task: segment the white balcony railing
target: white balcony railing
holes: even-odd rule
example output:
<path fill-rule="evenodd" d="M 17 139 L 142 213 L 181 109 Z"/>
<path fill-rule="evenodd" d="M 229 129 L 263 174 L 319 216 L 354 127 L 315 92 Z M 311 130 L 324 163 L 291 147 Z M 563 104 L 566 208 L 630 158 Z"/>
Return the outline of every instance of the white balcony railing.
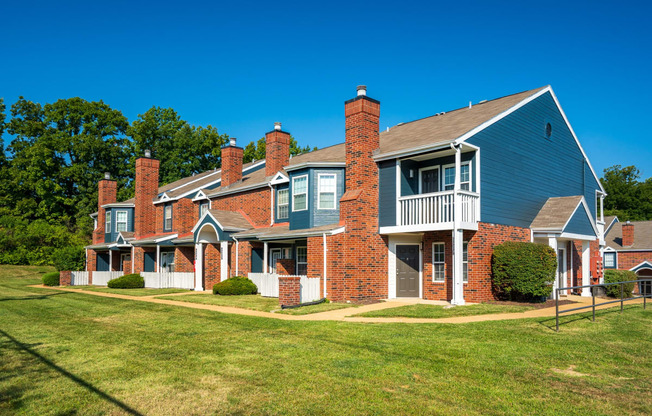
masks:
<path fill-rule="evenodd" d="M 401 197 L 399 199 L 400 209 L 399 218 L 401 226 L 439 224 L 455 222 L 454 213 L 454 191 L 445 191 L 432 193 Z M 460 190 L 458 193 L 458 199 L 461 206 L 460 212 L 461 216 L 460 221 L 464 223 L 474 223 L 479 221 L 479 194 L 473 192 Z"/>

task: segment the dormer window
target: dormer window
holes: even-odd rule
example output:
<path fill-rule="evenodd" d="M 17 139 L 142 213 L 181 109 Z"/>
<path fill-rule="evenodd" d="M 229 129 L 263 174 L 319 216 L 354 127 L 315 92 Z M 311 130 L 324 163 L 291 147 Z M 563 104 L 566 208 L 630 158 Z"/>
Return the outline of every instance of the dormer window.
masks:
<path fill-rule="evenodd" d="M 127 211 L 117 211 L 116 214 L 116 232 L 127 231 Z"/>
<path fill-rule="evenodd" d="M 169 205 L 165 205 L 164 208 L 164 231 L 171 231 L 172 227 L 172 206 L 171 204 Z"/>
<path fill-rule="evenodd" d="M 297 177 L 293 178 L 292 186 L 293 194 L 293 211 L 300 211 L 307 210 L 307 201 L 308 179 L 307 175 Z"/>
<path fill-rule="evenodd" d="M 199 217 L 201 218 L 207 212 L 209 208 L 209 203 L 207 202 L 202 202 L 200 205 Z"/>
<path fill-rule="evenodd" d="M 289 193 L 288 189 L 280 189 L 277 194 L 277 215 L 278 219 L 287 219 L 289 216 Z"/>

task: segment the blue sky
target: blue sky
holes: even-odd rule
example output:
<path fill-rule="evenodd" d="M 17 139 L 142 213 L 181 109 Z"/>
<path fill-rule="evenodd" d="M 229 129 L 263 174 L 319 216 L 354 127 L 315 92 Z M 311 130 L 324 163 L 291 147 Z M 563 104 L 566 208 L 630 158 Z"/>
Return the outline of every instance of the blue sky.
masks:
<path fill-rule="evenodd" d="M 647 2 L 456 2 L 300 2 L 292 3 L 212 2 L 85 2 L 66 1 L 54 3 L 24 2 L 4 3 L 0 26 L 4 40 L 0 57 L 0 94 L 9 106 L 20 96 L 43 103 L 74 96 L 103 101 L 124 113 L 131 121 L 154 105 L 174 108 L 184 119 L 195 125 L 212 125 L 243 143 L 259 138 L 279 120 L 302 144 L 323 147 L 343 141 L 344 133 L 343 101 L 354 96 L 356 84 L 367 84 L 369 96 L 381 100 L 381 128 L 509 94 L 551 84 L 599 176 L 604 168 L 616 164 L 638 166 L 644 178 L 652 176 L 652 147 L 649 127 L 651 86 L 652 38 L 647 24 L 652 8 Z"/>

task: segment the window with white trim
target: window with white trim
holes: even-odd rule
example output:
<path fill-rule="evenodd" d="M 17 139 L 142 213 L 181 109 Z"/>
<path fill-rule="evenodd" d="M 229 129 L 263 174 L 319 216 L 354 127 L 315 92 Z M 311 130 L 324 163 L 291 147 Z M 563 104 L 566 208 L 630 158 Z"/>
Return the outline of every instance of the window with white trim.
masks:
<path fill-rule="evenodd" d="M 176 271 L 175 270 L 175 259 L 174 252 L 161 252 L 161 260 L 160 258 L 161 264 L 161 271 L 172 272 Z"/>
<path fill-rule="evenodd" d="M 116 211 L 116 232 L 128 231 L 127 230 L 127 211 Z"/>
<path fill-rule="evenodd" d="M 171 204 L 169 205 L 165 205 L 164 208 L 164 230 L 169 232 L 172 228 L 172 206 Z"/>
<path fill-rule="evenodd" d="M 296 271 L 297 275 L 307 275 L 307 247 L 296 247 Z"/>
<path fill-rule="evenodd" d="M 468 242 L 463 242 L 463 252 L 462 256 L 463 272 L 463 282 L 466 283 L 468 282 Z"/>
<path fill-rule="evenodd" d="M 277 195 L 277 219 L 287 219 L 289 216 L 289 189 L 279 189 Z"/>
<path fill-rule="evenodd" d="M 208 211 L 209 207 L 209 202 L 204 202 L 200 203 L 200 210 L 199 214 L 200 218 Z"/>
<path fill-rule="evenodd" d="M 461 164 L 460 177 L 460 189 L 465 190 L 470 190 L 470 162 L 466 162 Z M 455 166 L 450 166 L 448 167 L 444 167 L 444 190 L 454 190 L 455 174 Z"/>
<path fill-rule="evenodd" d="M 105 210 L 105 233 L 110 233 L 111 231 L 111 210 Z"/>
<path fill-rule="evenodd" d="M 336 209 L 336 204 L 335 200 L 336 198 L 336 174 L 318 174 L 318 209 Z"/>
<path fill-rule="evenodd" d="M 445 243 L 433 243 L 432 250 L 433 272 L 433 281 L 437 282 L 441 282 L 445 281 Z"/>
<path fill-rule="evenodd" d="M 614 252 L 604 252 L 604 268 L 615 268 L 617 267 L 616 260 L 616 253 Z"/>
<path fill-rule="evenodd" d="M 293 178 L 292 187 L 292 195 L 293 199 L 292 204 L 292 211 L 300 211 L 307 210 L 307 200 L 308 182 L 308 178 L 307 174 L 302 176 L 296 177 Z"/>

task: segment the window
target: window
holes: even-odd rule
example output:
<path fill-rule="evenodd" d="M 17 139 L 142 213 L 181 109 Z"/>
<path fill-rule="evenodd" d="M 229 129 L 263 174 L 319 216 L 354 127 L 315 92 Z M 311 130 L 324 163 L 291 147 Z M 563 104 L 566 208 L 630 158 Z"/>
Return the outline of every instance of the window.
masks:
<path fill-rule="evenodd" d="M 297 275 L 307 275 L 307 247 L 296 247 L 296 266 L 297 272 L 296 270 Z"/>
<path fill-rule="evenodd" d="M 116 214 L 116 232 L 127 231 L 127 211 L 117 211 Z"/>
<path fill-rule="evenodd" d="M 550 139 L 552 134 L 552 127 L 551 123 L 547 122 L 545 126 L 545 134 L 546 138 Z"/>
<path fill-rule="evenodd" d="M 199 214 L 200 218 L 208 211 L 209 207 L 209 203 L 207 202 L 203 202 L 201 203 L 200 204 L 200 209 Z"/>
<path fill-rule="evenodd" d="M 433 263 L 433 281 L 438 282 L 443 282 L 445 279 L 445 247 L 444 243 L 433 243 L 432 255 Z"/>
<path fill-rule="evenodd" d="M 307 205 L 308 175 L 293 178 L 292 186 L 293 190 L 293 211 L 301 211 L 307 209 Z"/>
<path fill-rule="evenodd" d="M 469 162 L 461 163 L 460 178 L 460 188 L 463 190 L 470 190 L 470 166 Z M 449 166 L 444 168 L 444 190 L 454 190 L 455 174 L 455 166 Z"/>
<path fill-rule="evenodd" d="M 105 233 L 110 233 L 111 231 L 111 210 L 105 210 Z"/>
<path fill-rule="evenodd" d="M 172 205 L 166 205 L 164 208 L 164 230 L 169 232 L 172 228 Z"/>
<path fill-rule="evenodd" d="M 335 197 L 336 198 L 336 174 L 319 174 L 318 179 L 318 209 L 336 209 Z"/>
<path fill-rule="evenodd" d="M 462 257 L 463 269 L 463 282 L 466 283 L 468 282 L 468 244 L 467 242 L 463 242 L 463 253 Z"/>
<path fill-rule="evenodd" d="M 615 268 L 617 267 L 616 260 L 616 253 L 614 252 L 605 252 L 604 255 L 604 268 Z"/>
<path fill-rule="evenodd" d="M 175 265 L 174 252 L 162 252 L 161 255 L 161 266 L 160 270 L 162 271 L 169 272 L 174 272 L 175 270 Z"/>
<path fill-rule="evenodd" d="M 289 193 L 288 189 L 282 189 L 278 190 L 277 197 L 277 215 L 278 219 L 287 219 L 289 215 L 289 200 L 288 195 Z"/>

